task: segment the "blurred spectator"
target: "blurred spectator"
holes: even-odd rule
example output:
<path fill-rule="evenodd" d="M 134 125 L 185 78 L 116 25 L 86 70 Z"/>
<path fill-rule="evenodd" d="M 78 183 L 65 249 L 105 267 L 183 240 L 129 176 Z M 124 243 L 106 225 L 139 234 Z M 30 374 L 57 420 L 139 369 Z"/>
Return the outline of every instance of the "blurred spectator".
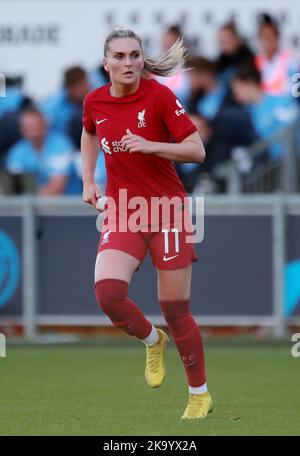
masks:
<path fill-rule="evenodd" d="M 208 193 L 221 192 L 224 190 L 223 186 L 223 182 L 214 175 L 214 171 L 216 166 L 230 157 L 230 146 L 224 141 L 219 139 L 217 135 L 214 134 L 213 126 L 203 117 L 197 113 L 189 114 L 191 119 L 197 127 L 200 136 L 205 146 L 206 156 L 204 163 L 200 164 L 196 163 L 175 163 L 175 168 L 186 190 L 190 194 L 194 192 L 201 193 Z"/>
<path fill-rule="evenodd" d="M 165 31 L 162 36 L 161 41 L 162 50 L 164 53 L 168 51 L 181 36 L 182 38 L 183 34 L 180 25 L 176 24 L 169 26 Z"/>
<path fill-rule="evenodd" d="M 109 82 L 109 75 L 104 68 L 104 67 L 101 63 L 96 70 L 91 71 L 88 76 L 90 84 L 91 89 L 96 89 Z"/>
<path fill-rule="evenodd" d="M 10 147 L 12 147 L 17 141 L 21 139 L 21 134 L 19 126 L 19 112 L 9 112 L 5 114 L 0 118 L 0 171 L 4 166 L 7 153 Z"/>
<path fill-rule="evenodd" d="M 188 105 L 190 112 L 196 112 L 206 120 L 210 124 L 213 148 L 215 151 L 213 155 L 212 166 L 213 167 L 230 157 L 230 151 L 233 147 L 250 145 L 257 137 L 252 127 L 249 116 L 244 107 L 235 102 L 233 103 L 231 97 L 217 79 L 216 67 L 215 63 L 202 57 L 198 57 L 190 60 L 189 65 L 193 70 L 190 70 L 191 88 L 192 96 Z"/>
<path fill-rule="evenodd" d="M 200 136 L 205 146 L 206 154 L 205 162 L 201 165 L 201 172 L 212 174 L 215 166 L 227 159 L 229 155 L 229 151 L 228 146 L 223 140 L 220 141 L 217 135 L 214 134 L 213 124 L 209 123 L 205 118 L 200 115 L 195 113 L 190 115 L 191 118 L 198 130 Z"/>
<path fill-rule="evenodd" d="M 82 168 L 82 164 L 80 150 L 81 137 L 82 127 L 82 109 L 76 109 L 73 113 L 68 131 L 69 136 L 71 137 L 76 147 L 76 150 L 73 155 L 76 173 L 81 182 L 83 177 Z M 100 188 L 103 194 L 105 190 L 106 178 L 105 162 L 104 161 L 103 153 L 100 149 L 95 169 L 95 181 Z"/>
<path fill-rule="evenodd" d="M 230 22 L 220 27 L 218 34 L 218 39 L 219 55 L 217 59 L 217 66 L 219 77 L 223 85 L 228 89 L 230 81 L 238 65 L 245 64 L 254 64 L 254 55 L 243 37 L 239 33 L 234 22 Z"/>
<path fill-rule="evenodd" d="M 6 92 L 5 97 L 0 97 L 0 117 L 7 113 L 16 112 L 23 108 L 22 107 L 30 102 L 29 98 L 23 94 L 22 88 L 23 82 L 23 77 L 17 77 L 14 78 L 10 77 L 6 77 L 5 84 L 6 88 Z"/>
<path fill-rule="evenodd" d="M 207 164 L 206 160 L 203 164 L 195 163 L 191 163 L 173 162 L 177 173 L 184 186 L 187 193 L 192 194 L 199 180 L 199 177 L 203 168 Z M 206 128 L 206 123 L 204 119 L 203 120 L 204 127 L 202 132 L 200 134 L 199 127 L 201 130 L 202 124 L 201 125 L 202 118 L 197 115 L 188 115 L 197 127 L 202 140 L 205 145 L 207 139 L 211 133 L 209 127 Z"/>
<path fill-rule="evenodd" d="M 0 117 L 9 112 L 14 112 L 18 111 L 21 107 L 22 106 L 23 98 L 21 87 L 12 86 L 14 87 L 7 86 L 9 87 L 6 87 L 6 96 L 4 97 L 0 97 Z"/>
<path fill-rule="evenodd" d="M 69 138 L 59 133 L 53 132 L 49 132 L 43 115 L 34 107 L 29 107 L 21 113 L 20 120 L 20 127 L 23 138 L 10 149 L 6 162 L 7 171 L 13 175 L 28 174 L 33 174 L 36 176 L 38 191 L 39 195 L 57 195 L 65 193 L 77 193 L 78 191 L 80 182 L 75 177 L 72 161 L 72 151 L 74 147 Z"/>
<path fill-rule="evenodd" d="M 176 95 L 180 100 L 185 107 L 190 95 L 190 89 L 189 72 L 185 71 L 182 71 L 173 76 L 167 77 L 168 78 L 160 77 L 157 78 L 159 82 L 165 85 L 171 89 Z M 183 34 L 179 25 L 172 25 L 163 33 L 162 38 L 161 44 L 163 53 L 167 52 Z"/>
<path fill-rule="evenodd" d="M 299 62 L 296 61 L 292 53 L 289 49 L 280 49 L 280 31 L 278 26 L 274 20 L 267 14 L 263 14 L 261 17 L 259 29 L 259 36 L 261 48 L 261 53 L 256 56 L 256 64 L 262 76 L 262 87 L 265 92 L 274 95 L 284 96 L 285 95 L 291 95 L 291 76 L 299 70 Z"/>
<path fill-rule="evenodd" d="M 197 112 L 206 119 L 210 121 L 216 117 L 222 105 L 226 95 L 226 91 L 222 85 L 219 82 L 217 78 L 217 71 L 216 64 L 212 61 L 203 57 L 194 57 L 189 60 L 188 65 L 191 69 L 189 72 L 190 74 L 190 81 L 191 97 L 188 103 L 188 110 Z"/>
<path fill-rule="evenodd" d="M 250 114 L 253 126 L 260 138 L 266 138 L 280 129 L 292 123 L 298 117 L 298 107 L 290 97 L 275 96 L 263 92 L 261 85 L 261 80 L 260 73 L 252 67 L 242 66 L 236 73 L 232 81 L 232 86 L 234 95 L 239 102 L 245 105 Z M 278 143 L 271 145 L 268 151 L 268 155 L 269 159 L 276 159 L 280 157 L 282 153 L 282 145 Z"/>
<path fill-rule="evenodd" d="M 22 89 L 22 77 L 14 78 L 7 77 L 6 80 L 6 97 L 0 97 L 0 171 L 3 167 L 8 149 L 21 138 L 21 134 L 19 126 L 19 119 L 20 111 L 31 103 L 30 98 L 24 95 Z"/>
<path fill-rule="evenodd" d="M 57 94 L 44 101 L 41 105 L 41 111 L 47 120 L 49 125 L 54 131 L 68 134 L 70 126 L 71 119 L 75 111 L 79 111 L 82 112 L 82 104 L 85 96 L 90 89 L 88 77 L 84 69 L 78 66 L 74 66 L 67 69 L 64 74 L 64 89 Z M 81 135 L 81 127 L 80 130 L 76 135 Z"/>

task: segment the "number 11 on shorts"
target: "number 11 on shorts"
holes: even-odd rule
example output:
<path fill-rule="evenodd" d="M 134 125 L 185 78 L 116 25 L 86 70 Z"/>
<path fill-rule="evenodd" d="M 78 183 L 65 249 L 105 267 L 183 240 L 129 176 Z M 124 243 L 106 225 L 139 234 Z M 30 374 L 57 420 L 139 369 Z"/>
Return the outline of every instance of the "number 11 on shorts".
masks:
<path fill-rule="evenodd" d="M 165 254 L 168 254 L 169 252 L 169 235 L 171 234 L 169 230 L 165 229 L 161 230 L 164 234 L 164 244 Z M 175 236 L 175 253 L 178 253 L 179 251 L 179 232 L 177 228 L 172 228 L 171 231 Z"/>

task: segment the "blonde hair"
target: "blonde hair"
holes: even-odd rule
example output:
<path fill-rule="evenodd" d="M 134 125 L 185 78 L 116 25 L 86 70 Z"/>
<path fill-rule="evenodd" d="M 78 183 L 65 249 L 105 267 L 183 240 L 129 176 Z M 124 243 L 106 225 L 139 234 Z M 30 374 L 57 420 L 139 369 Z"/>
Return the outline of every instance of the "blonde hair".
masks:
<path fill-rule="evenodd" d="M 188 52 L 184 44 L 183 38 L 179 37 L 169 50 L 157 59 L 148 58 L 144 58 L 144 66 L 143 73 L 147 74 L 148 73 L 155 75 L 164 77 L 171 76 L 183 70 L 183 69 L 188 57 Z M 136 33 L 129 29 L 121 28 L 116 28 L 106 38 L 104 45 L 104 55 L 106 58 L 110 41 L 116 38 L 133 38 L 138 41 L 143 52 L 143 47 L 142 40 Z"/>

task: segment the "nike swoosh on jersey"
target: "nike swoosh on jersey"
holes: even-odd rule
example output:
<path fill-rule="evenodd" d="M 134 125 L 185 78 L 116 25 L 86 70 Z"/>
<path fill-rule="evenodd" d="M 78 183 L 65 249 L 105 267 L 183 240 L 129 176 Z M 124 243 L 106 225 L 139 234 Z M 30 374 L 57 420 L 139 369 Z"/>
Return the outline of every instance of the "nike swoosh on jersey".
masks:
<path fill-rule="evenodd" d="M 168 257 L 163 256 L 165 257 L 163 257 L 163 261 L 169 261 L 179 256 L 180 255 L 174 255 L 176 256 Z"/>
<path fill-rule="evenodd" d="M 107 120 L 108 119 L 103 119 L 101 120 L 96 120 L 97 125 Z"/>

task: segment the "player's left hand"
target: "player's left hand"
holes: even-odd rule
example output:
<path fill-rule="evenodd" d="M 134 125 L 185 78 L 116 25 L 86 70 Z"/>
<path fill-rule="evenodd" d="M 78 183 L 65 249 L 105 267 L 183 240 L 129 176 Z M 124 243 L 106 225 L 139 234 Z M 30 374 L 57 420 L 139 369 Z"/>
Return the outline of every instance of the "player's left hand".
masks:
<path fill-rule="evenodd" d="M 121 140 L 122 146 L 122 147 L 130 153 L 139 152 L 146 154 L 154 153 L 153 145 L 154 143 L 145 139 L 144 138 L 134 134 L 128 129 L 126 131 L 126 135 L 123 136 Z"/>

